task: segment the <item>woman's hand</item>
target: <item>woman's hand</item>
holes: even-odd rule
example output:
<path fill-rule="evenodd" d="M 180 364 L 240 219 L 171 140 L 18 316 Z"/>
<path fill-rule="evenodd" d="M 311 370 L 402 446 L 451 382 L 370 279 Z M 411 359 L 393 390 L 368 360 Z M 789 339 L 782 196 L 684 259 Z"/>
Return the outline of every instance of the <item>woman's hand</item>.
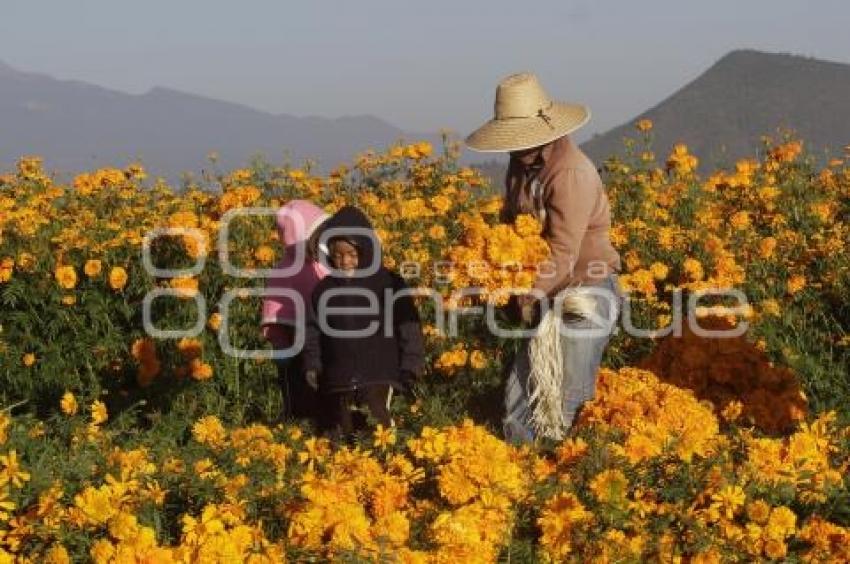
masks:
<path fill-rule="evenodd" d="M 535 306 L 538 299 L 531 293 L 517 295 L 516 299 L 517 307 L 519 311 L 521 320 L 530 325 L 534 320 Z"/>

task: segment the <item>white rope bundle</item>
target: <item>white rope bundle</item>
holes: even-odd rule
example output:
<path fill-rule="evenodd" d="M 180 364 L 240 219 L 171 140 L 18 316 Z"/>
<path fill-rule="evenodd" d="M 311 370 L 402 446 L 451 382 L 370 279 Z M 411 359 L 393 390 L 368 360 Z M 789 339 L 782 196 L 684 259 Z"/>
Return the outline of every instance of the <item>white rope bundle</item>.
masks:
<path fill-rule="evenodd" d="M 547 311 L 529 344 L 529 359 L 530 369 L 528 381 L 529 388 L 528 392 L 529 404 L 531 410 L 530 423 L 537 436 L 543 436 L 557 440 L 562 439 L 567 426 L 562 408 L 564 393 L 570 383 L 565 381 L 560 333 L 561 313 L 553 308 Z M 564 299 L 563 312 L 586 317 L 594 310 L 595 301 L 592 297 L 575 292 Z"/>

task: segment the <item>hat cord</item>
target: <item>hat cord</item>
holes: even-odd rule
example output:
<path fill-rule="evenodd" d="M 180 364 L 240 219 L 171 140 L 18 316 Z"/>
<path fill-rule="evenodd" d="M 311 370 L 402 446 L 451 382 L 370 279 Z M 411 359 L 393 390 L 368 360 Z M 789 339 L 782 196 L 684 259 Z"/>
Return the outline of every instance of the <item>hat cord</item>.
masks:
<path fill-rule="evenodd" d="M 551 122 L 551 118 L 545 113 L 543 108 L 538 109 L 537 117 L 541 118 L 548 125 L 550 129 L 554 130 L 555 129 Z"/>

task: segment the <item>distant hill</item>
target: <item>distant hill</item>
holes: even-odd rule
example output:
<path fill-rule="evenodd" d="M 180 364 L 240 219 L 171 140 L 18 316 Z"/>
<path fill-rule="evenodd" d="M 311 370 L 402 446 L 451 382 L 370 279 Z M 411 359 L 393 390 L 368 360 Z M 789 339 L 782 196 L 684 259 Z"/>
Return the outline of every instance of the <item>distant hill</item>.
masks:
<path fill-rule="evenodd" d="M 22 154 L 45 155 L 48 169 L 70 173 L 99 166 L 119 166 L 141 158 L 150 172 L 167 176 L 173 180 L 183 171 L 196 171 L 209 166 L 206 156 L 213 151 L 219 155 L 218 167 L 225 170 L 247 164 L 253 155 L 262 154 L 273 162 L 282 162 L 285 154 L 297 165 L 307 158 L 316 160 L 321 168 L 327 170 L 367 148 L 383 148 L 402 138 L 410 141 L 426 139 L 439 144 L 439 136 L 407 133 L 375 117 L 365 115 L 333 119 L 270 114 L 241 105 L 158 87 L 140 95 L 128 94 L 77 81 L 58 80 L 46 75 L 22 72 L 0 62 L 0 167 L 9 167 Z"/>
<path fill-rule="evenodd" d="M 850 65 L 785 54 L 766 53 L 752 50 L 739 50 L 730 52 L 697 78 L 654 107 L 624 124 L 584 143 L 581 147 L 598 162 L 608 156 L 623 151 L 622 139 L 626 136 L 635 137 L 634 123 L 641 118 L 651 119 L 654 124 L 654 148 L 660 158 L 675 142 L 683 142 L 709 167 L 719 164 L 728 164 L 737 158 L 757 154 L 762 134 L 775 135 L 778 127 L 793 129 L 815 153 L 829 148 L 833 154 L 840 153 L 843 146 L 850 143 Z"/>

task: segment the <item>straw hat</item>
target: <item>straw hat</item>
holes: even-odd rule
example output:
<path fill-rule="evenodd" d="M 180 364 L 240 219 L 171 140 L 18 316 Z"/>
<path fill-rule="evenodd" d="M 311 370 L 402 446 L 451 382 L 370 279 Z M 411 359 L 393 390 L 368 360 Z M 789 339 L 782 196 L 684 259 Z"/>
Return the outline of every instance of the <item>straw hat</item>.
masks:
<path fill-rule="evenodd" d="M 495 99 L 494 118 L 475 131 L 466 138 L 466 145 L 473 150 L 483 152 L 504 152 L 521 150 L 543 145 L 572 132 L 584 125 L 590 119 L 590 109 L 583 105 L 552 101 L 546 94 L 535 75 L 530 73 L 519 73 L 507 77 L 498 84 Z"/>

